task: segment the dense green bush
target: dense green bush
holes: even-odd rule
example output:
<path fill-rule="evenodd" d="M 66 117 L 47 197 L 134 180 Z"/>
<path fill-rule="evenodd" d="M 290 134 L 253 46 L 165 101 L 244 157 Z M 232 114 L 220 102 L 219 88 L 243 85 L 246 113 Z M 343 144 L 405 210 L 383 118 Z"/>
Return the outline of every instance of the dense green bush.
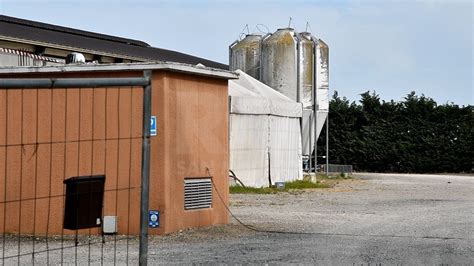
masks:
<path fill-rule="evenodd" d="M 423 96 L 417 96 L 414 91 L 406 96 L 402 102 L 387 101 L 381 101 L 377 94 L 368 92 L 362 94 L 360 103 L 349 102 L 345 97 L 341 98 L 336 91 L 330 103 L 330 120 L 329 153 L 330 163 L 341 164 L 353 164 L 355 171 L 432 173 L 439 172 L 472 172 L 474 156 L 473 125 L 474 118 L 473 111 L 473 106 L 460 106 L 453 104 L 438 105 L 433 99 Z M 325 153 L 324 136 L 318 140 L 318 154 Z M 324 159 L 319 158 L 318 163 L 324 163 Z"/>

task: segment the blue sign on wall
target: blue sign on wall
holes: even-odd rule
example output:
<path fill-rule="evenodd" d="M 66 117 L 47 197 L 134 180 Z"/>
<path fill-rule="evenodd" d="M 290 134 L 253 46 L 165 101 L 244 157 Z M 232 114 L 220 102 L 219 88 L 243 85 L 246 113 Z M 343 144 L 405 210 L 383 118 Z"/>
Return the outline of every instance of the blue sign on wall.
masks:
<path fill-rule="evenodd" d="M 150 135 L 152 136 L 156 136 L 157 134 L 157 125 L 156 116 L 151 116 L 151 120 Z"/>
<path fill-rule="evenodd" d="M 149 212 L 149 227 L 150 227 L 154 228 L 159 227 L 159 215 L 160 217 L 159 211 L 155 211 L 151 210 Z"/>

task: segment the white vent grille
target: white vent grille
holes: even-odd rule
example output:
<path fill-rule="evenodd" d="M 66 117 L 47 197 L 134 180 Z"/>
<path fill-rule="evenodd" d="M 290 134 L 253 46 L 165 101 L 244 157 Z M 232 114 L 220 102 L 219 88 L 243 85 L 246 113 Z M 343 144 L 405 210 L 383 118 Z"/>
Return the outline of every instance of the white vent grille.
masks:
<path fill-rule="evenodd" d="M 212 204 L 212 184 L 210 178 L 186 178 L 184 181 L 184 206 L 185 210 L 191 210 L 198 209 L 211 208 Z"/>

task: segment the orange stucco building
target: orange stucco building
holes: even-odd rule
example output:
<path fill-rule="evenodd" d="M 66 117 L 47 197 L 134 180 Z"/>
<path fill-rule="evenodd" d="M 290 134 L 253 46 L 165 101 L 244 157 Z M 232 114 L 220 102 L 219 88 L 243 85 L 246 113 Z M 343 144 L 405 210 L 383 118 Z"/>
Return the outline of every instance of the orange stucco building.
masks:
<path fill-rule="evenodd" d="M 73 230 L 63 230 L 65 190 L 64 180 L 76 176 L 106 175 L 103 208 L 103 216 L 116 216 L 118 234 L 139 234 L 143 100 L 143 88 L 110 88 L 0 89 L 0 232 L 42 235 L 74 234 Z M 149 234 L 164 234 L 182 229 L 228 223 L 228 214 L 224 204 L 228 204 L 228 101 L 227 80 L 236 77 L 233 73 L 221 70 L 171 63 L 86 65 L 74 65 L 47 67 L 16 67 L 0 69 L 0 78 L 138 77 L 143 75 L 143 70 L 152 70 L 152 115 L 157 117 L 157 135 L 151 138 L 150 188 L 149 209 L 160 211 L 160 226 L 149 230 Z M 185 182 L 195 178 L 211 178 L 213 185 L 210 207 L 205 208 L 185 209 Z M 99 227 L 91 229 L 91 233 L 101 233 Z M 89 233 L 89 229 L 82 229 L 78 233 Z"/>

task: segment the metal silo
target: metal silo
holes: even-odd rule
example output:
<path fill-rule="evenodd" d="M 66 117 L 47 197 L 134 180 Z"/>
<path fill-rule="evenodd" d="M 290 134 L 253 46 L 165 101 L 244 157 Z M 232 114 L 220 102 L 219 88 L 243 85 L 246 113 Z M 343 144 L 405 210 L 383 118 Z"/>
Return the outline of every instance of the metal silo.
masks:
<path fill-rule="evenodd" d="M 314 102 L 315 102 L 314 95 L 314 89 L 316 85 L 316 79 L 315 53 L 317 45 L 317 39 L 312 36 L 310 32 L 304 32 L 302 33 L 298 33 L 300 44 L 299 74 L 301 93 L 301 101 L 303 105 L 302 130 L 302 148 L 303 155 L 309 157 L 309 166 L 311 169 L 311 154 L 313 150 L 315 139 L 315 129 L 317 125 L 314 114 L 316 113 Z"/>
<path fill-rule="evenodd" d="M 313 100 L 313 92 L 315 72 L 314 65 L 314 53 L 316 44 L 315 39 L 311 34 L 312 33 L 305 32 L 299 33 L 300 45 L 300 62 L 299 60 L 300 70 L 301 96 L 301 101 L 304 108 L 311 108 Z"/>
<path fill-rule="evenodd" d="M 329 154 L 329 137 L 328 139 L 329 131 L 329 63 L 329 47 L 323 40 L 319 39 L 317 41 L 315 56 L 315 66 L 316 72 L 315 76 L 316 80 L 316 95 L 315 93 L 316 102 L 315 111 L 317 115 L 316 118 L 316 122 L 315 151 L 315 155 L 317 159 L 317 139 L 319 138 L 323 125 L 326 123 L 326 166 L 326 174 L 328 174 Z M 317 167 L 315 165 L 315 170 Z"/>
<path fill-rule="evenodd" d="M 233 42 L 229 47 L 229 67 L 232 72 L 239 69 L 245 72 L 256 79 L 260 79 L 260 61 L 261 53 L 260 55 L 261 47 L 262 35 L 256 34 L 250 34 L 241 40 Z"/>
<path fill-rule="evenodd" d="M 262 40 L 262 48 L 261 65 L 262 69 L 261 74 L 261 81 L 276 90 L 293 100 L 300 102 L 298 90 L 299 85 L 298 76 L 298 37 L 295 31 L 291 28 L 286 28 L 282 29 L 278 29 L 275 33 Z"/>
<path fill-rule="evenodd" d="M 325 111 L 327 112 L 329 109 L 329 48 L 327 44 L 322 40 L 318 39 L 317 43 L 316 56 L 316 97 L 318 106 L 318 110 Z"/>
<path fill-rule="evenodd" d="M 300 68 L 300 77 L 302 101 L 304 109 L 303 124 L 302 136 L 303 142 L 303 155 L 309 156 L 311 162 L 311 156 L 313 149 L 317 149 L 316 144 L 328 116 L 329 106 L 329 49 L 327 44 L 323 41 L 312 36 L 310 32 L 299 33 L 300 38 L 300 58 L 299 62 Z"/>
<path fill-rule="evenodd" d="M 304 108 L 310 108 L 312 106 L 312 102 L 316 102 L 316 109 L 322 111 L 327 111 L 329 107 L 328 91 L 329 89 L 329 49 L 327 44 L 323 41 L 314 37 L 308 32 L 301 33 L 299 32 L 301 52 L 299 64 L 300 64 L 300 79 L 302 92 L 302 96 L 301 100 L 303 104 Z M 316 91 L 316 95 L 312 94 Z"/>

